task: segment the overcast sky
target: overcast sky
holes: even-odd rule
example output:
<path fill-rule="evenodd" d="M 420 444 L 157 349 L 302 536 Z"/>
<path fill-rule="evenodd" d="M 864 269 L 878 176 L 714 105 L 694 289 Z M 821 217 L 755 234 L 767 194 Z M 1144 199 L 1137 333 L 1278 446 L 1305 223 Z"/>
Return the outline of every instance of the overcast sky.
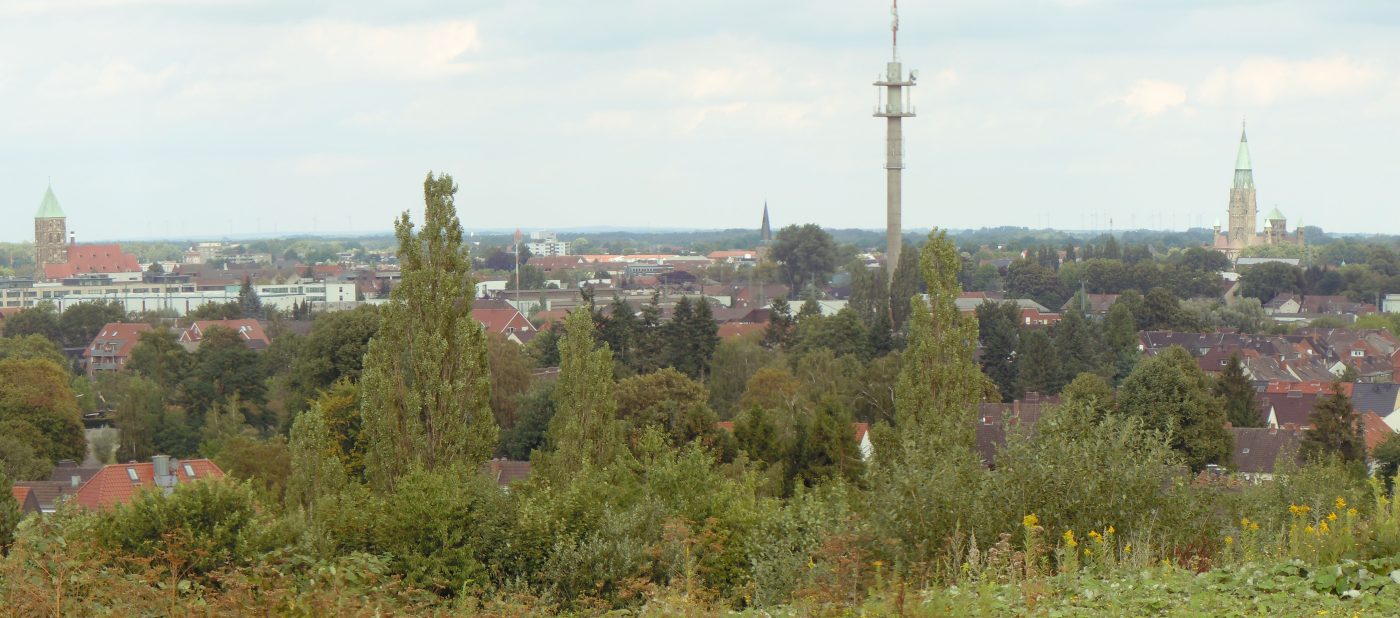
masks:
<path fill-rule="evenodd" d="M 458 210 L 468 228 L 669 227 L 757 227 L 766 196 L 775 226 L 812 221 L 827 226 L 875 228 L 884 226 L 883 120 L 872 118 L 876 78 L 889 56 L 889 5 L 884 0 L 509 0 L 322 0 L 3 0 L 0 14 L 0 241 L 31 238 L 33 216 L 49 179 L 80 240 L 383 229 L 405 208 L 421 214 L 421 181 L 428 170 L 451 172 L 459 184 Z M 1400 2 L 1389 0 L 1270 1 L 1256 0 L 906 0 L 901 4 L 900 55 L 921 76 L 906 129 L 905 226 L 962 228 L 1011 224 L 1067 228 L 1188 227 L 1224 219 L 1241 118 L 1247 116 L 1260 205 L 1329 230 L 1400 232 L 1396 183 L 1400 129 Z"/>

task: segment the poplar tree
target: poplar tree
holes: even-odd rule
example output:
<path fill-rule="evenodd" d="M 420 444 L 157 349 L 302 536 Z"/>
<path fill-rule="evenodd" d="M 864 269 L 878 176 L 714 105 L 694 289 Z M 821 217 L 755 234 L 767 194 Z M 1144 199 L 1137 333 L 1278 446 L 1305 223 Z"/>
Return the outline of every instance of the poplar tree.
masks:
<path fill-rule="evenodd" d="M 891 278 L 889 289 L 891 314 L 894 330 L 899 331 L 904 329 L 910 310 L 910 299 L 919 293 L 922 281 L 918 260 L 908 259 L 899 261 Z M 906 247 L 906 251 L 912 256 L 917 250 L 913 247 Z"/>
<path fill-rule="evenodd" d="M 570 313 L 564 324 L 564 334 L 559 343 L 560 357 L 560 374 L 552 394 L 555 410 L 546 437 L 548 451 L 536 457 L 546 478 L 564 481 L 588 465 L 609 465 L 624 451 L 621 426 L 616 419 L 617 404 L 614 393 L 612 354 L 606 346 L 595 348 L 592 320 L 587 311 L 576 310 Z"/>
<path fill-rule="evenodd" d="M 423 228 L 417 235 L 406 211 L 395 224 L 402 277 L 382 311 L 382 325 L 369 345 L 362 374 L 362 412 L 366 442 L 366 475 L 377 489 L 393 490 L 396 480 L 418 467 L 430 472 L 457 466 L 473 469 L 488 458 L 496 446 L 497 430 L 490 405 L 490 382 L 487 345 L 483 330 L 470 314 L 475 289 L 467 247 L 462 244 L 462 230 L 454 205 L 456 187 L 450 176 L 429 174 L 424 184 L 425 212 Z"/>
<path fill-rule="evenodd" d="M 928 295 L 927 303 L 918 297 L 912 298 L 908 342 L 897 388 L 896 403 L 896 420 L 901 432 L 948 439 L 954 444 L 970 448 L 974 445 L 972 418 L 984 392 L 981 372 L 973 357 L 979 330 L 976 318 L 962 315 L 955 303 L 961 292 L 957 279 L 961 263 L 955 246 L 944 231 L 934 230 L 920 254 L 920 264 Z"/>
<path fill-rule="evenodd" d="M 975 450 L 975 409 L 984 396 L 984 379 L 974 357 L 979 328 L 975 317 L 962 316 L 954 303 L 961 290 L 957 279 L 961 264 L 956 248 L 943 231 L 933 231 L 918 256 L 929 299 L 911 298 L 907 343 L 896 388 L 894 431 L 877 427 L 867 498 L 863 506 L 877 534 L 892 541 L 882 549 L 889 560 L 906 574 L 931 566 L 947 539 L 967 528 L 966 495 L 978 485 L 981 465 Z"/>
<path fill-rule="evenodd" d="M 339 447 L 319 403 L 298 415 L 292 426 L 288 445 L 291 463 L 291 473 L 287 482 L 286 500 L 289 507 L 299 506 L 312 514 L 318 498 L 339 490 L 347 483 L 345 468 L 338 455 Z"/>

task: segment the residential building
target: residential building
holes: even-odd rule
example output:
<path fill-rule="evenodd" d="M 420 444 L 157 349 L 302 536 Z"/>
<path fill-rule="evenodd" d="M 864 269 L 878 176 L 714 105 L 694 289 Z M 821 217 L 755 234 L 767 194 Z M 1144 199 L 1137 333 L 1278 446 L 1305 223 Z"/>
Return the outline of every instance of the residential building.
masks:
<path fill-rule="evenodd" d="M 101 371 L 122 371 L 139 341 L 141 333 L 151 331 L 152 327 L 145 323 L 109 323 L 104 325 L 83 352 L 84 365 L 89 376 Z"/>
<path fill-rule="evenodd" d="M 222 479 L 225 473 L 209 459 L 194 459 L 179 461 L 164 455 L 156 455 L 151 462 L 118 464 L 105 466 L 81 486 L 74 495 L 75 502 L 90 510 L 101 510 L 130 502 L 139 492 L 157 490 L 169 493 L 179 484 L 208 479 Z"/>
<path fill-rule="evenodd" d="M 224 328 L 235 332 L 248 348 L 255 350 L 263 350 L 270 346 L 270 340 L 259 322 L 253 319 L 237 319 L 235 320 L 201 320 L 193 322 L 189 327 L 181 332 L 179 336 L 179 343 L 191 351 L 197 350 L 201 341 L 211 328 Z"/>
<path fill-rule="evenodd" d="M 506 301 L 497 299 L 478 299 L 472 305 L 471 316 L 481 324 L 485 332 L 504 335 L 508 339 L 518 344 L 526 343 L 533 338 L 537 330 L 522 312 Z"/>
<path fill-rule="evenodd" d="M 531 240 L 525 245 L 532 256 L 561 256 L 568 255 L 569 243 L 558 240 L 556 234 L 552 232 L 535 231 L 530 234 Z"/>
<path fill-rule="evenodd" d="M 1230 428 L 1234 436 L 1234 449 L 1232 453 L 1232 468 L 1247 481 L 1255 483 L 1273 480 L 1277 464 L 1290 461 L 1299 464 L 1299 450 L 1302 440 L 1301 430 L 1280 429 L 1276 427 L 1258 428 L 1242 428 Z"/>

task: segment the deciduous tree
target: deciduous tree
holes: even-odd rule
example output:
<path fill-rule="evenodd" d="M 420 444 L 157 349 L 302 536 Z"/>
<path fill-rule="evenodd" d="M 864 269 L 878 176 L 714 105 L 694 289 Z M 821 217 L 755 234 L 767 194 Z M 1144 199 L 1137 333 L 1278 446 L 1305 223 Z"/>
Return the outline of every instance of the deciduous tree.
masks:
<path fill-rule="evenodd" d="M 470 272 L 470 261 L 453 200 L 457 188 L 449 175 L 430 176 L 424 181 L 425 211 L 423 228 L 417 235 L 406 211 L 395 224 L 402 280 L 391 294 L 391 302 L 382 307 L 382 325 L 368 347 L 361 381 L 367 475 L 377 489 L 393 489 L 398 478 L 416 468 L 432 471 L 454 468 L 473 469 L 493 453 L 498 433 L 490 407 L 490 379 L 485 333 L 470 314 L 475 287 Z"/>

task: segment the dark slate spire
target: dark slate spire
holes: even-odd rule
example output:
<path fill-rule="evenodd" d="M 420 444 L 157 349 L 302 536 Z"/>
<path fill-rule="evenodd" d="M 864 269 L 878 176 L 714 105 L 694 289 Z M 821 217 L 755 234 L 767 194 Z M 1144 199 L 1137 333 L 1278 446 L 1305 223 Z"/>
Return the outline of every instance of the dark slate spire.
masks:
<path fill-rule="evenodd" d="M 772 240 L 772 234 L 767 203 L 765 199 L 764 205 L 761 229 L 761 241 L 764 243 L 770 243 Z"/>

